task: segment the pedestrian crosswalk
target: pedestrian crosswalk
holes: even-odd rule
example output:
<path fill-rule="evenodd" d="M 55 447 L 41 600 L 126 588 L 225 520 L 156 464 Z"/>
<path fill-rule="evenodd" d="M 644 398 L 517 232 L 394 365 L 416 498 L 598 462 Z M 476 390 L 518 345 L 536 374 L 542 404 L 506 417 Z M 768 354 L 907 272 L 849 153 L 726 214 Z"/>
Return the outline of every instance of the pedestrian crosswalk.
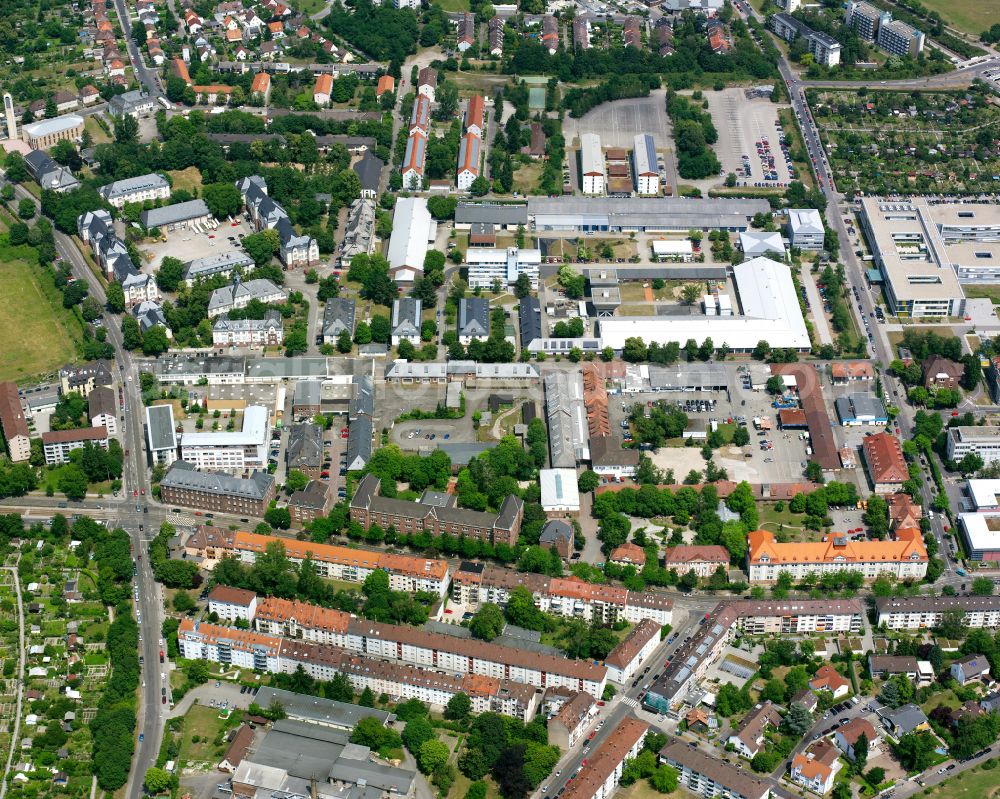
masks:
<path fill-rule="evenodd" d="M 638 700 L 634 698 L 630 697 L 624 697 L 622 700 L 623 703 L 633 708 L 637 708 L 639 704 Z"/>

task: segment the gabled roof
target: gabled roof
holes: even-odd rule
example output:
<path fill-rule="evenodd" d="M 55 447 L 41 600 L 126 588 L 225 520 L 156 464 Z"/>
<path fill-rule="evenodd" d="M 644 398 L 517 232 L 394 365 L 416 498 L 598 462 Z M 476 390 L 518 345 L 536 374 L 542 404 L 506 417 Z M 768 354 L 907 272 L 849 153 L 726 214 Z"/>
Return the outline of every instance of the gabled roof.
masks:
<path fill-rule="evenodd" d="M 909 472 L 901 448 L 899 440 L 889 433 L 883 432 L 866 437 L 862 446 L 872 479 L 876 484 L 883 483 L 902 483 L 909 479 Z"/>

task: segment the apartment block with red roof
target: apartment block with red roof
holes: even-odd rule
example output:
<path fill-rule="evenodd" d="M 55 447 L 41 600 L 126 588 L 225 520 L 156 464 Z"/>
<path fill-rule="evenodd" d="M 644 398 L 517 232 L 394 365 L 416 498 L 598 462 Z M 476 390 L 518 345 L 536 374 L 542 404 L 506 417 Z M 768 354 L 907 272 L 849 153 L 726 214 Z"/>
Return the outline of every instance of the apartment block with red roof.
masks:
<path fill-rule="evenodd" d="M 257 608 L 257 595 L 252 591 L 220 585 L 216 585 L 208 596 L 208 609 L 210 613 L 216 613 L 220 619 L 233 622 L 239 619 L 249 621 L 253 619 Z"/>
<path fill-rule="evenodd" d="M 618 786 L 626 762 L 638 756 L 642 749 L 649 727 L 647 723 L 627 715 L 618 725 L 612 733 L 608 735 L 566 788 L 563 799 L 607 799 L 613 795 Z"/>
<path fill-rule="evenodd" d="M 865 437 L 862 449 L 869 477 L 875 492 L 881 494 L 895 493 L 901 489 L 903 483 L 909 479 L 909 471 L 898 439 L 890 433 L 884 432 Z"/>
<path fill-rule="evenodd" d="M 805 750 L 794 755 L 790 769 L 790 777 L 793 782 L 819 795 L 824 795 L 832 790 L 835 777 L 841 767 L 838 750 L 829 740 L 824 738 L 810 744 Z"/>
<path fill-rule="evenodd" d="M 16 384 L 10 381 L 0 382 L 0 423 L 11 461 L 20 462 L 30 460 L 30 431 Z"/>

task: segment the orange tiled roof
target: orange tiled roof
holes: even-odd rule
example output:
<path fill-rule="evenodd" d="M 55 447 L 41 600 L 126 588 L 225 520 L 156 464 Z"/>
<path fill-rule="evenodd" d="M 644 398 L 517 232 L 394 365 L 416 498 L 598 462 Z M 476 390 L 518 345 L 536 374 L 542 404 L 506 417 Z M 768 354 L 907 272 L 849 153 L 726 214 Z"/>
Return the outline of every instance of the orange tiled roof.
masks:
<path fill-rule="evenodd" d="M 896 530 L 896 540 L 855 541 L 843 539 L 842 543 L 835 543 L 839 534 L 831 533 L 824 542 L 778 543 L 772 533 L 766 530 L 758 530 L 748 534 L 749 562 L 755 564 L 831 563 L 836 562 L 852 563 L 916 561 L 927 561 L 928 557 L 920 531 L 914 528 L 903 528 Z"/>
<path fill-rule="evenodd" d="M 270 77 L 268 73 L 258 73 L 254 78 L 251 87 L 251 91 L 257 93 L 266 93 L 270 85 Z"/>
<path fill-rule="evenodd" d="M 333 77 L 329 74 L 324 74 L 317 77 L 314 89 L 314 94 L 321 94 L 329 96 L 332 91 Z"/>
<path fill-rule="evenodd" d="M 909 472 L 901 448 L 899 440 L 889 433 L 883 432 L 865 438 L 862 447 L 874 483 L 902 483 L 909 479 Z"/>
<path fill-rule="evenodd" d="M 815 690 L 827 689 L 833 691 L 837 688 L 848 685 L 850 683 L 829 664 L 825 664 L 819 668 L 810 682 L 810 686 Z"/>

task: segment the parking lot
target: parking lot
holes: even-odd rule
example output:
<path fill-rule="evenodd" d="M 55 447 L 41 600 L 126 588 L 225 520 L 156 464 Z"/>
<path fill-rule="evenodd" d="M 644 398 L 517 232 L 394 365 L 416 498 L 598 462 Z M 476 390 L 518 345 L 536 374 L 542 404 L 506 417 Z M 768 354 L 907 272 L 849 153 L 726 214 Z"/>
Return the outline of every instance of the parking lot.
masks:
<path fill-rule="evenodd" d="M 766 98 L 748 99 L 742 88 L 732 88 L 719 92 L 705 93 L 719 138 L 714 148 L 722 165 L 723 173 L 736 173 L 738 185 L 762 186 L 781 186 L 790 183 L 790 162 L 787 151 L 783 146 L 783 137 L 777 115 L 778 107 Z"/>
<path fill-rule="evenodd" d="M 235 222 L 222 221 L 216 230 L 205 233 L 198 233 L 190 229 L 179 229 L 166 234 L 166 242 L 145 243 L 139 248 L 150 256 L 146 262 L 155 274 L 158 270 L 163 258 L 169 256 L 177 258 L 184 262 L 218 254 L 230 250 L 239 249 L 240 236 L 250 235 L 254 231 L 243 217 L 237 217 Z"/>

